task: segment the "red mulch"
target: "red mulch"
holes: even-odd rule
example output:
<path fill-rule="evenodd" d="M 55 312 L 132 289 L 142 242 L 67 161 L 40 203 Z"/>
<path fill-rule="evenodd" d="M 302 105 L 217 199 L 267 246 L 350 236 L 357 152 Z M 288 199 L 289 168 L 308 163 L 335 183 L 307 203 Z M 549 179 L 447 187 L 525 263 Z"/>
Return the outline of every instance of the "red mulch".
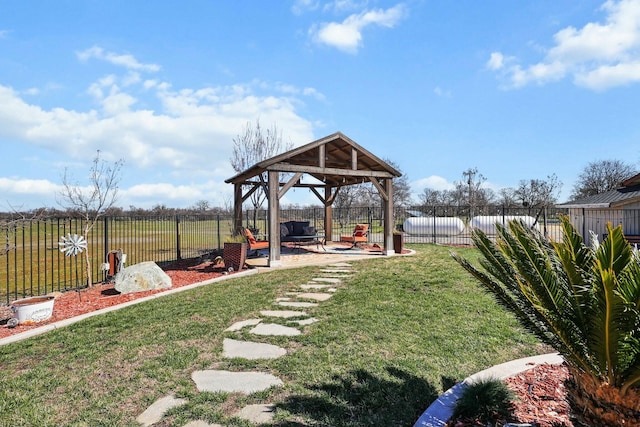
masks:
<path fill-rule="evenodd" d="M 526 371 L 506 379 L 505 383 L 514 393 L 516 397 L 514 404 L 514 419 L 519 423 L 529 423 L 538 427 L 551 427 L 555 425 L 569 427 L 574 427 L 569 418 L 569 405 L 566 399 L 566 391 L 564 385 L 565 380 L 570 376 L 568 369 L 565 365 L 540 364 Z M 484 423 L 469 421 L 451 422 L 447 425 L 454 427 L 471 427 L 484 426 Z M 503 419 L 498 425 L 505 424 Z"/>
<path fill-rule="evenodd" d="M 160 290 L 154 290 L 125 294 L 121 294 L 115 290 L 113 284 L 97 284 L 90 288 L 61 293 L 56 296 L 52 317 L 45 321 L 29 324 L 24 323 L 10 329 L 6 324 L 0 325 L 0 338 L 2 338 L 16 334 L 51 323 L 137 299 L 154 294 L 219 277 L 227 273 L 222 265 L 214 265 L 210 262 L 197 264 L 192 261 L 187 260 L 180 262 L 176 262 L 162 269 L 172 278 L 172 288 Z"/>

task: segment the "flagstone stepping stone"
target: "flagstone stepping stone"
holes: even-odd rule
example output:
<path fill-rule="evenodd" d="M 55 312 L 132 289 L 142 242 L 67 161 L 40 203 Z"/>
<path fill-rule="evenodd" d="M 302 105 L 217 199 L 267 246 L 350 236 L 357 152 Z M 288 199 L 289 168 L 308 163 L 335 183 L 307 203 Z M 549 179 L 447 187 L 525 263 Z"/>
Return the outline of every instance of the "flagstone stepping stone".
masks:
<path fill-rule="evenodd" d="M 309 319 L 295 320 L 288 321 L 291 323 L 295 323 L 301 326 L 309 325 L 315 323 L 319 321 L 319 319 L 313 318 L 307 318 Z"/>
<path fill-rule="evenodd" d="M 264 310 L 259 313 L 263 316 L 268 317 L 286 318 L 299 317 L 305 317 L 309 315 L 304 311 L 286 310 Z"/>
<path fill-rule="evenodd" d="M 195 383 L 198 391 L 203 392 L 216 392 L 239 393 L 249 394 L 266 390 L 271 387 L 284 385 L 282 381 L 273 375 L 261 372 L 233 372 L 221 370 L 205 370 L 192 372 L 192 378 Z"/>
<path fill-rule="evenodd" d="M 269 423 L 273 420 L 275 413 L 276 407 L 272 404 L 255 404 L 244 407 L 234 415 L 240 418 L 247 420 L 257 424 Z"/>
<path fill-rule="evenodd" d="M 270 344 L 245 341 L 241 341 L 230 339 L 224 339 L 223 344 L 223 356 L 227 358 L 242 358 L 250 360 L 263 359 L 276 359 L 287 354 L 287 350 L 278 346 Z"/>
<path fill-rule="evenodd" d="M 338 274 L 342 275 L 347 274 L 352 274 L 353 272 L 353 270 L 338 269 L 322 269 L 321 272 L 323 273 Z"/>
<path fill-rule="evenodd" d="M 278 304 L 281 306 L 289 307 L 304 308 L 316 307 L 318 305 L 317 303 L 303 302 L 279 302 Z"/>
<path fill-rule="evenodd" d="M 348 263 L 342 262 L 338 262 L 340 263 L 335 263 L 327 265 L 330 267 L 338 267 L 343 268 L 348 267 L 352 267 L 352 265 Z"/>
<path fill-rule="evenodd" d="M 332 297 L 333 296 L 332 294 L 324 293 L 300 293 L 297 297 L 297 298 L 302 299 L 309 299 L 317 301 L 325 301 Z"/>
<path fill-rule="evenodd" d="M 184 426 L 185 427 L 223 427 L 222 425 L 215 423 L 217 424 L 210 424 L 205 421 L 201 420 L 193 420 L 195 421 L 191 421 Z"/>
<path fill-rule="evenodd" d="M 249 331 L 251 333 L 256 335 L 271 336 L 296 336 L 301 334 L 300 330 L 295 328 L 278 324 L 267 324 L 261 323 Z"/>
<path fill-rule="evenodd" d="M 246 320 L 240 321 L 235 323 L 225 330 L 225 332 L 229 332 L 238 331 L 247 326 L 254 326 L 260 323 L 262 319 L 248 319 Z"/>
<path fill-rule="evenodd" d="M 313 278 L 312 281 L 317 282 L 328 283 L 337 284 L 341 283 L 341 279 L 339 278 L 332 278 L 324 277 L 320 277 L 318 278 Z"/>
<path fill-rule="evenodd" d="M 137 417 L 136 421 L 144 426 L 150 426 L 160 421 L 167 411 L 173 408 L 187 403 L 187 399 L 182 399 L 176 398 L 172 395 L 168 395 L 157 400 L 142 413 Z"/>
<path fill-rule="evenodd" d="M 300 288 L 304 290 L 309 290 L 313 289 L 317 290 L 329 288 L 332 285 L 324 284 L 317 284 L 309 283 L 311 284 L 306 284 L 300 285 Z"/>

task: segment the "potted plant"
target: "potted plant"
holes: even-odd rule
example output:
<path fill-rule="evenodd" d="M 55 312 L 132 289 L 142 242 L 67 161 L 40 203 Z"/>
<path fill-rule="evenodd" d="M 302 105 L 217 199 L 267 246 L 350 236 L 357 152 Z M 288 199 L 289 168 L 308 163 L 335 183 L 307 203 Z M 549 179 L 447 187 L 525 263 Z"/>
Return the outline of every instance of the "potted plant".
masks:
<path fill-rule="evenodd" d="M 241 234 L 237 234 L 226 239 L 224 243 L 223 260 L 224 260 L 225 268 L 229 271 L 240 271 L 243 267 L 246 259 L 247 247 L 247 243 L 245 237 Z"/>

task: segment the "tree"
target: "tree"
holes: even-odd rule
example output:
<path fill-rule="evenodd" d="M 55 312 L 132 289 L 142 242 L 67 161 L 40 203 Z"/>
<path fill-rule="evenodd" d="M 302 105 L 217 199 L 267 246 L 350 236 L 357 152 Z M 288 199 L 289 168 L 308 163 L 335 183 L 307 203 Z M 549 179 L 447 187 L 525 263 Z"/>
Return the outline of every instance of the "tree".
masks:
<path fill-rule="evenodd" d="M 277 128 L 275 124 L 263 132 L 259 120 L 256 120 L 256 124 L 252 126 L 250 122 L 247 122 L 242 134 L 236 136 L 233 140 L 233 149 L 230 161 L 235 172 L 239 173 L 262 161 L 272 157 L 282 152 L 292 149 L 293 145 L 291 142 L 284 144 L 282 138 L 282 134 Z M 262 205 L 266 198 L 266 191 L 254 191 L 250 197 L 254 210 L 253 226 L 256 227 L 257 211 Z M 266 182 L 267 178 L 266 173 L 263 173 L 262 179 Z"/>
<path fill-rule="evenodd" d="M 518 186 L 514 192 L 514 197 L 522 202 L 522 205 L 526 207 L 536 207 L 549 206 L 555 204 L 557 201 L 557 197 L 562 185 L 555 174 L 547 176 L 547 180 L 536 179 L 524 180 L 520 180 Z"/>
<path fill-rule="evenodd" d="M 456 254 L 452 254 L 460 265 L 477 279 L 495 298 L 498 303 L 513 313 L 521 324 L 546 344 L 550 345 L 565 358 L 573 378 L 567 384 L 568 398 L 579 425 L 604 426 L 640 425 L 638 406 L 640 397 L 640 258 L 625 239 L 621 226 L 614 228 L 608 224 L 608 237 L 600 244 L 586 245 L 567 217 L 561 217 L 563 240 L 559 242 L 548 241 L 538 230 L 532 229 L 519 221 L 511 221 L 507 227 L 499 225 L 495 243 L 477 228 L 472 234 L 473 241 L 483 257 L 479 260 L 483 270 Z"/>
<path fill-rule="evenodd" d="M 409 181 L 408 175 L 402 172 L 398 164 L 390 159 L 385 159 L 385 162 L 395 169 L 402 173 L 402 176 L 393 179 L 392 184 L 393 190 L 394 206 L 405 207 L 411 204 L 412 199 L 411 188 Z"/>
<path fill-rule="evenodd" d="M 209 201 L 202 199 L 197 201 L 196 202 L 192 207 L 191 210 L 199 212 L 204 212 L 210 210 L 211 208 Z"/>
<path fill-rule="evenodd" d="M 83 187 L 76 183 L 71 183 L 67 168 L 62 177 L 62 189 L 59 193 L 59 204 L 69 210 L 77 211 L 84 221 L 83 237 L 88 241 L 88 237 L 100 217 L 116 203 L 120 178 L 120 172 L 124 162 L 120 159 L 111 164 L 102 159 L 98 150 L 90 168 L 88 187 Z M 92 286 L 90 251 L 88 245 L 84 251 L 85 255 L 87 282 L 88 287 Z"/>
<path fill-rule="evenodd" d="M 495 198 L 495 195 L 491 189 L 486 188 L 482 188 L 482 185 L 487 179 L 479 172 L 477 168 L 470 168 L 462 172 L 463 177 L 463 181 L 458 181 L 454 182 L 455 188 L 452 192 L 453 200 L 459 205 L 468 205 L 471 209 L 471 216 L 476 208 L 474 207 L 491 204 Z"/>
<path fill-rule="evenodd" d="M 575 200 L 591 196 L 619 188 L 622 182 L 635 174 L 635 168 L 631 165 L 620 160 L 599 160 L 590 163 L 585 167 L 579 175 L 576 183 L 573 188 L 570 199 Z"/>

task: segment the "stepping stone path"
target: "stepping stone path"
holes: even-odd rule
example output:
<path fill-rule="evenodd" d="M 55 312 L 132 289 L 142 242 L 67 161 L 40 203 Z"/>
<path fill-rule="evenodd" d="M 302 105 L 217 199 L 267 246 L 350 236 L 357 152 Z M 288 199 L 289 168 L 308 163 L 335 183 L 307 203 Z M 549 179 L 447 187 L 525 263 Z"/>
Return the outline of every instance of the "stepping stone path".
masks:
<path fill-rule="evenodd" d="M 249 332 L 256 335 L 271 336 L 296 336 L 301 334 L 300 330 L 296 328 L 270 323 L 272 324 L 262 324 L 262 323 L 253 328 Z"/>
<path fill-rule="evenodd" d="M 234 372 L 222 370 L 202 370 L 193 372 L 191 376 L 198 392 L 213 392 L 249 394 L 284 385 L 283 381 L 271 374 L 264 372 Z M 308 326 L 320 320 L 309 316 L 305 310 L 260 310 L 260 318 L 252 318 L 235 322 L 224 331 L 236 334 L 246 327 L 253 326 L 249 333 L 262 336 L 296 336 L 302 333 L 298 327 Z M 341 278 L 349 277 L 353 272 L 349 263 L 336 263 L 327 266 L 320 271 L 325 275 L 338 277 L 315 277 L 310 283 L 299 285 L 300 291 L 286 293 L 286 296 L 276 298 L 275 303 L 281 307 L 302 308 L 313 308 L 332 297 L 338 289 L 334 286 L 342 283 Z M 222 356 L 229 359 L 240 358 L 249 360 L 266 359 L 273 359 L 286 356 L 287 349 L 272 344 L 224 338 Z M 158 399 L 136 419 L 140 424 L 146 427 L 161 421 L 165 413 L 170 409 L 187 403 L 187 399 L 179 399 L 171 395 Z M 268 424 L 272 422 L 276 411 L 275 405 L 269 403 L 248 405 L 232 415 L 257 424 Z M 192 420 L 183 427 L 225 427 L 219 424 L 210 424 L 202 420 Z M 296 324 L 298 328 L 274 323 L 263 323 L 263 318 L 276 318 L 285 319 L 288 324 Z M 301 300 L 312 300 L 317 302 L 299 301 Z"/>
<path fill-rule="evenodd" d="M 196 385 L 198 391 L 236 393 L 250 394 L 252 393 L 266 390 L 271 387 L 283 385 L 283 382 L 278 378 L 270 374 L 261 372 L 233 372 L 222 370 L 205 370 L 192 372 L 192 378 Z"/>
<path fill-rule="evenodd" d="M 286 349 L 271 344 L 241 341 L 230 339 L 224 339 L 223 344 L 223 356 L 226 358 L 243 358 L 251 360 L 260 359 L 274 359 L 283 356 L 287 353 Z"/>
<path fill-rule="evenodd" d="M 307 302 L 287 301 L 281 301 L 277 303 L 279 304 L 278 305 L 286 307 L 308 308 L 313 307 L 315 307 L 319 304 Z"/>
<path fill-rule="evenodd" d="M 307 317 L 307 313 L 302 311 L 284 310 L 264 310 L 259 313 L 265 317 L 289 318 L 296 317 Z"/>

